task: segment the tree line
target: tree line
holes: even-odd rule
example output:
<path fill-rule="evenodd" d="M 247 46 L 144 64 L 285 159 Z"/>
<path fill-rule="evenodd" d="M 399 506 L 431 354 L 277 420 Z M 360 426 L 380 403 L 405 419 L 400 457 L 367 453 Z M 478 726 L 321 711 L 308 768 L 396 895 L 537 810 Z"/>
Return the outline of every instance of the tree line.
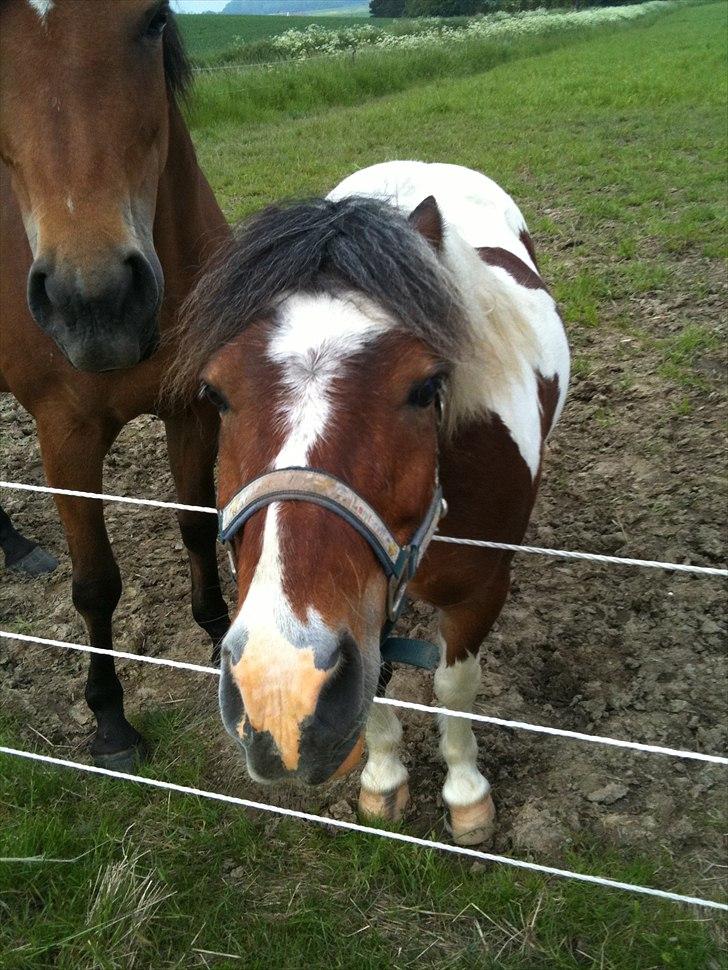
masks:
<path fill-rule="evenodd" d="M 573 9 L 596 6 L 616 6 L 636 2 L 636 0 L 370 0 L 369 7 L 371 16 L 392 18 L 407 17 L 441 17 L 470 16 L 489 13 L 498 10 L 514 11 L 540 8 L 569 7 Z"/>

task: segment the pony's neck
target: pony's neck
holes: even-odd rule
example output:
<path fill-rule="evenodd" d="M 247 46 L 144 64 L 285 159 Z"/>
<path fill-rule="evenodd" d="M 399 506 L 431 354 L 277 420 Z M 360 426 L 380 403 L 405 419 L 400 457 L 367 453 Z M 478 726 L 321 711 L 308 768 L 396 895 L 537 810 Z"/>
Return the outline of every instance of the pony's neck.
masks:
<path fill-rule="evenodd" d="M 200 168 L 187 126 L 176 103 L 171 102 L 169 112 L 169 142 L 167 162 L 159 183 L 154 231 L 155 244 L 165 275 L 165 323 L 174 316 L 179 305 L 195 283 L 204 266 L 220 245 L 230 235 L 230 229 Z"/>

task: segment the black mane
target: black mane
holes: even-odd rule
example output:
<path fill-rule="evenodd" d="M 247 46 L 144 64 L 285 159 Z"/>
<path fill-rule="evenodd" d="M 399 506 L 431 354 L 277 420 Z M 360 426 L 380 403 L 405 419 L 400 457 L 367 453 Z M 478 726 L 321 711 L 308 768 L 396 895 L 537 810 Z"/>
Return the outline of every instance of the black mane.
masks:
<path fill-rule="evenodd" d="M 214 353 L 238 336 L 248 324 L 274 313 L 282 297 L 295 292 L 342 294 L 354 292 L 371 300 L 395 319 L 396 325 L 420 338 L 447 362 L 462 352 L 466 330 L 463 310 L 446 273 L 431 248 L 397 209 L 383 202 L 351 196 L 338 201 L 320 199 L 267 208 L 242 225 L 205 274 L 182 310 L 179 359 L 171 382 L 178 391 L 194 389 L 201 370 Z"/>
<path fill-rule="evenodd" d="M 188 92 L 192 79 L 192 67 L 184 45 L 179 26 L 174 14 L 170 10 L 163 36 L 163 51 L 165 76 L 168 87 L 174 99 L 183 99 Z"/>

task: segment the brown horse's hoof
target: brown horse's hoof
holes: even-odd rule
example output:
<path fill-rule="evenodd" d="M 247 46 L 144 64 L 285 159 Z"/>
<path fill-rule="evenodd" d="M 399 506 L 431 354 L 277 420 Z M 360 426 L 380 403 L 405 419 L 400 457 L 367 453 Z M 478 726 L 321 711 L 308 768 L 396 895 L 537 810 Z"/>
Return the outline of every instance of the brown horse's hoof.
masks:
<path fill-rule="evenodd" d="M 142 739 L 135 745 L 119 752 L 107 753 L 92 753 L 93 762 L 95 766 L 114 771 L 132 774 L 136 774 L 140 766 L 148 760 L 148 748 Z"/>
<path fill-rule="evenodd" d="M 360 817 L 365 820 L 376 820 L 392 822 L 397 822 L 401 820 L 405 809 L 409 801 L 409 789 L 408 784 L 405 780 L 398 788 L 382 793 L 373 792 L 364 788 L 361 789 L 358 804 L 358 812 Z"/>
<path fill-rule="evenodd" d="M 58 566 L 58 560 L 39 546 L 34 546 L 29 552 L 16 561 L 6 563 L 8 570 L 26 574 L 34 577 L 53 572 Z"/>
<path fill-rule="evenodd" d="M 445 820 L 445 826 L 456 845 L 469 846 L 478 845 L 491 842 L 495 831 L 495 809 L 492 797 L 489 793 L 475 803 L 465 806 L 447 806 L 447 814 Z"/>

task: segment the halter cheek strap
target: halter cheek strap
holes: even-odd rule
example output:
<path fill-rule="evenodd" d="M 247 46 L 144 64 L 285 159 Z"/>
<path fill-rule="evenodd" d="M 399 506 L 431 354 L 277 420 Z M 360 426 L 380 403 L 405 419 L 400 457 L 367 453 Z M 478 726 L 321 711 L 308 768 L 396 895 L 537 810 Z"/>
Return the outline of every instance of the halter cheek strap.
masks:
<path fill-rule="evenodd" d="M 406 545 L 401 546 L 378 514 L 361 496 L 342 481 L 326 472 L 304 467 L 290 467 L 266 473 L 244 486 L 219 513 L 220 540 L 227 543 L 240 531 L 251 516 L 261 509 L 275 502 L 288 501 L 303 501 L 321 506 L 341 517 L 366 540 L 388 578 L 387 613 L 389 630 L 400 613 L 407 584 L 414 575 L 446 509 L 440 485 L 436 484 L 433 498 L 422 522 Z"/>

